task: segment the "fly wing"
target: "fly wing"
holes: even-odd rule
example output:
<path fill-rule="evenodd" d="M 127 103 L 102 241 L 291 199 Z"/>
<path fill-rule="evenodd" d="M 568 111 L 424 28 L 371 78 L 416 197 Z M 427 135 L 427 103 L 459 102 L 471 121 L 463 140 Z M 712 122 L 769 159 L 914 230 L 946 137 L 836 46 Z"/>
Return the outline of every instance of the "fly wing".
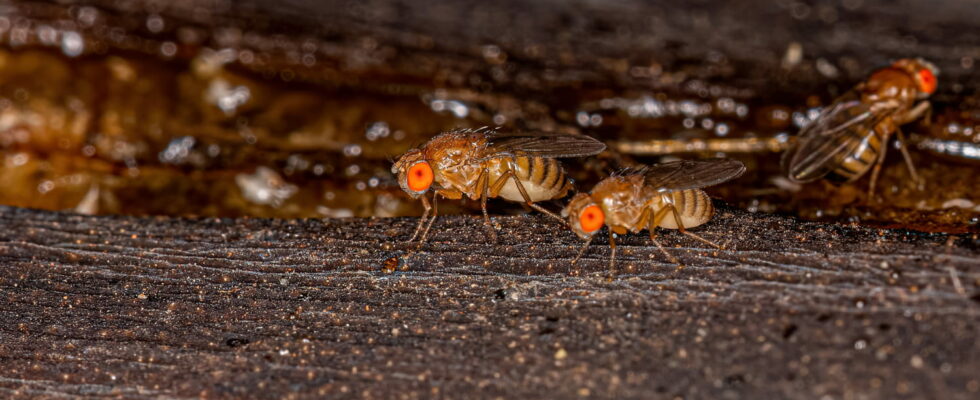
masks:
<path fill-rule="evenodd" d="M 895 112 L 899 108 L 897 104 L 885 102 L 870 103 L 861 101 L 858 91 L 852 91 L 837 100 L 821 112 L 817 118 L 802 129 L 795 144 L 783 155 L 782 166 L 789 177 L 795 181 L 806 182 L 818 179 L 833 171 L 847 157 L 855 153 L 867 140 L 878 123 Z"/>
<path fill-rule="evenodd" d="M 745 166 L 739 161 L 731 159 L 715 158 L 704 160 L 686 160 L 670 162 L 656 165 L 637 170 L 633 173 L 643 174 L 646 185 L 657 188 L 660 192 L 666 192 L 702 188 L 718 184 L 741 176 L 745 170 Z"/>
<path fill-rule="evenodd" d="M 591 156 L 602 152 L 606 147 L 604 143 L 585 135 L 538 132 L 526 132 L 510 133 L 492 132 L 488 134 L 489 144 L 488 153 L 490 158 L 494 157 L 519 154 L 523 155 L 548 158 L 563 158 Z"/>

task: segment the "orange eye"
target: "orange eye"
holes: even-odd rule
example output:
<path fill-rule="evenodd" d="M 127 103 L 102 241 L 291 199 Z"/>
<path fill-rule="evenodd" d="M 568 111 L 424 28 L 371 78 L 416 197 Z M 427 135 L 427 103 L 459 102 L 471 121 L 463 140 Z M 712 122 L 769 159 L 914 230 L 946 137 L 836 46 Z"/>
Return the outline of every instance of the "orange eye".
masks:
<path fill-rule="evenodd" d="M 409 189 L 416 192 L 422 192 L 427 190 L 432 184 L 434 177 L 433 172 L 429 164 L 423 161 L 415 164 L 408 170 L 407 181 Z"/>
<path fill-rule="evenodd" d="M 928 69 L 921 69 L 919 72 L 920 90 L 925 93 L 930 94 L 934 92 L 937 84 L 935 75 Z"/>
<path fill-rule="evenodd" d="M 587 233 L 593 232 L 601 228 L 604 223 L 604 212 L 596 205 L 590 205 L 581 212 L 579 216 L 579 222 L 583 231 Z"/>

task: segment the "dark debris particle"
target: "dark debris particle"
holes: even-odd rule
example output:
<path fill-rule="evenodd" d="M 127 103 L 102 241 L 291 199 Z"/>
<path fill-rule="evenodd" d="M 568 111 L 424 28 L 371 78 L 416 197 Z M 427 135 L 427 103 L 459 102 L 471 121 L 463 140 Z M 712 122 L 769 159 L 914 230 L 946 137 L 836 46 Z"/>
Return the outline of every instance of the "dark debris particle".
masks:
<path fill-rule="evenodd" d="M 744 376 L 740 374 L 736 374 L 734 375 L 730 375 L 725 377 L 723 381 L 726 386 L 737 386 L 742 384 L 746 382 L 746 380 Z"/>
<path fill-rule="evenodd" d="M 784 329 L 782 333 L 782 337 L 785 339 L 790 339 L 798 330 L 798 326 L 794 324 L 790 324 L 785 328 Z"/>
<path fill-rule="evenodd" d="M 225 345 L 232 348 L 240 347 L 248 344 L 251 342 L 247 339 L 243 338 L 229 338 L 225 341 Z"/>

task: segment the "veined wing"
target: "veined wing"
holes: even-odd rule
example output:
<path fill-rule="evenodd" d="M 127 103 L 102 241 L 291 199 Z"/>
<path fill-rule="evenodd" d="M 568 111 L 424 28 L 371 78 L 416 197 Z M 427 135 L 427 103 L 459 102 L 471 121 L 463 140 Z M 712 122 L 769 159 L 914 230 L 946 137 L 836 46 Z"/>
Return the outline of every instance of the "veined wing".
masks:
<path fill-rule="evenodd" d="M 856 153 L 861 146 L 865 146 L 869 136 L 874 134 L 874 128 L 885 118 L 895 113 L 899 108 L 899 104 L 888 102 L 867 103 L 861 101 L 857 91 L 853 91 L 838 99 L 820 113 L 816 119 L 802 129 L 795 144 L 783 155 L 782 162 L 783 169 L 792 180 L 803 182 L 819 179 L 836 169 L 845 158 Z"/>
<path fill-rule="evenodd" d="M 632 172 L 643 175 L 645 184 L 662 192 L 666 192 L 702 188 L 718 184 L 741 176 L 745 170 L 745 166 L 739 161 L 732 159 L 714 158 L 705 160 L 684 160 L 665 163 L 647 167 Z"/>
<path fill-rule="evenodd" d="M 598 154 L 606 148 L 605 144 L 591 137 L 585 135 L 539 132 L 517 132 L 513 133 L 492 132 L 488 134 L 489 144 L 487 152 L 487 159 L 500 156 L 521 155 L 550 158 L 584 157 Z"/>

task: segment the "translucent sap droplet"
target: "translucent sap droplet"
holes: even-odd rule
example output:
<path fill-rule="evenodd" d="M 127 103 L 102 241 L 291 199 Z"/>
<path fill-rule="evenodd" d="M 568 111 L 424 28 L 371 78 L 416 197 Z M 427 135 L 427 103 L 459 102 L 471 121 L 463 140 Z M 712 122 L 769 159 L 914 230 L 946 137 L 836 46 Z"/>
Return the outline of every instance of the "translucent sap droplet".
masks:
<path fill-rule="evenodd" d="M 55 184 L 53 181 L 49 180 L 45 180 L 38 185 L 37 191 L 41 194 L 45 194 L 49 192 L 55 188 Z"/>
<path fill-rule="evenodd" d="M 723 123 L 719 123 L 715 128 L 715 134 L 718 136 L 726 136 L 729 132 L 729 127 L 727 124 Z"/>
<path fill-rule="evenodd" d="M 343 154 L 348 157 L 354 157 L 358 156 L 362 154 L 362 149 L 360 145 L 354 144 L 348 144 L 343 149 Z"/>
<path fill-rule="evenodd" d="M 164 21 L 162 17 L 158 15 L 154 14 L 148 17 L 146 23 L 147 28 L 151 33 L 157 33 L 161 32 L 164 28 Z"/>
<path fill-rule="evenodd" d="M 95 22 L 98 17 L 98 10 L 93 7 L 85 6 L 87 7 L 83 7 L 79 10 L 77 18 L 81 25 L 86 26 L 92 26 Z"/>
<path fill-rule="evenodd" d="M 227 115 L 231 115 L 235 113 L 237 108 L 247 103 L 251 96 L 251 92 L 247 86 L 241 85 L 232 87 L 228 82 L 223 79 L 215 79 L 210 84 L 205 95 L 206 99 L 211 103 L 215 105 Z"/>
<path fill-rule="evenodd" d="M 61 47 L 64 54 L 70 57 L 75 57 L 81 55 L 84 50 L 84 41 L 81 35 L 76 32 L 67 31 L 62 34 Z"/>
<path fill-rule="evenodd" d="M 177 51 L 177 47 L 175 43 L 167 41 L 161 44 L 160 51 L 163 56 L 168 57 L 173 57 Z"/>
<path fill-rule="evenodd" d="M 194 137 L 188 136 L 176 138 L 171 141 L 165 149 L 158 154 L 158 158 L 162 163 L 169 164 L 175 164 L 179 165 L 185 163 L 196 141 Z"/>
<path fill-rule="evenodd" d="M 389 136 L 391 131 L 389 126 L 385 121 L 380 121 L 374 123 L 370 125 L 366 131 L 365 136 L 370 141 L 374 141 Z"/>

